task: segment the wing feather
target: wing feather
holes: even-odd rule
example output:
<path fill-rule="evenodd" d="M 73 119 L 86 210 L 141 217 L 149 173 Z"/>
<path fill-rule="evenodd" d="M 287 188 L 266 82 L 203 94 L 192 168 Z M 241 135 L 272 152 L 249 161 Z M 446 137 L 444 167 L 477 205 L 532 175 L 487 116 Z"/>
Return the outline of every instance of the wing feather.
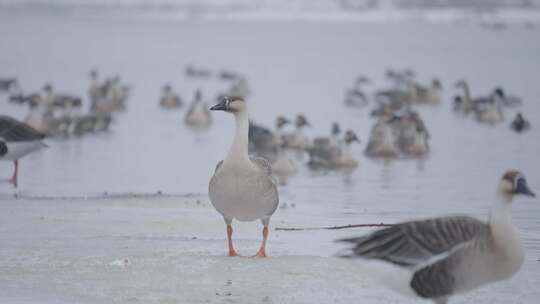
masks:
<path fill-rule="evenodd" d="M 351 257 L 360 257 L 368 259 L 377 259 L 387 261 L 402 266 L 415 267 L 437 256 L 451 251 L 458 246 L 466 243 L 483 234 L 488 228 L 486 224 L 476 219 L 466 216 L 452 216 L 425 220 L 400 223 L 387 228 L 376 231 L 366 236 L 339 240 L 344 242 L 353 243 L 352 254 L 347 255 Z"/>

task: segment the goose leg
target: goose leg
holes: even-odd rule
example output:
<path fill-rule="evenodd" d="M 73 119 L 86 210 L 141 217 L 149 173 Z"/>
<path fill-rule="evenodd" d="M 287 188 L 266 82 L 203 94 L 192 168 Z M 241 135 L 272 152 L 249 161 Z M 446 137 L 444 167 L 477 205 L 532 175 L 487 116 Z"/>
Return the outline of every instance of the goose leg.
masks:
<path fill-rule="evenodd" d="M 239 256 L 238 255 L 234 248 L 232 238 L 233 229 L 231 224 L 227 224 L 227 229 L 228 247 L 229 251 L 228 255 L 231 257 L 235 256 Z"/>
<path fill-rule="evenodd" d="M 14 170 L 12 178 L 9 181 L 16 187 L 17 187 L 18 181 L 18 160 L 15 160 L 14 163 Z"/>
<path fill-rule="evenodd" d="M 267 240 L 268 236 L 268 225 L 264 225 L 264 227 L 262 231 L 263 237 L 260 249 L 259 250 L 255 256 L 258 257 L 267 257 L 265 250 Z"/>

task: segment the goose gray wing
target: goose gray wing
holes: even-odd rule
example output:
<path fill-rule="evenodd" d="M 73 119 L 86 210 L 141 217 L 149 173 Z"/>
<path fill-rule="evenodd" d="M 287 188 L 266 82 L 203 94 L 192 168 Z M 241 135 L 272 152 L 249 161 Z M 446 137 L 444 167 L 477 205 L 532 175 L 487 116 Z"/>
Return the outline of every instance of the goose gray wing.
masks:
<path fill-rule="evenodd" d="M 36 130 L 30 126 L 11 117 L 4 115 L 0 115 L 0 137 L 9 142 L 17 142 L 26 141 L 41 140 L 46 136 L 44 134 Z"/>
<path fill-rule="evenodd" d="M 366 236 L 339 240 L 344 242 L 353 243 L 352 253 L 347 256 L 383 260 L 400 266 L 411 267 L 421 265 L 442 254 L 450 252 L 455 248 L 483 235 L 488 229 L 487 224 L 468 216 L 450 216 L 438 218 L 400 223 L 387 228 L 376 231 Z"/>

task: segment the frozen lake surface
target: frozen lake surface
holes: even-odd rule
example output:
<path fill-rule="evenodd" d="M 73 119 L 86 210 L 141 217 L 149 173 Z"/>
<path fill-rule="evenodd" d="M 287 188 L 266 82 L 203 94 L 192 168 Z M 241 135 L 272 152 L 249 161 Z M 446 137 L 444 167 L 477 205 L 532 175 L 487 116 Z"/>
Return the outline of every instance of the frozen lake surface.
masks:
<path fill-rule="evenodd" d="M 268 248 L 271 259 L 226 258 L 225 228 L 222 220 L 209 204 L 206 194 L 208 180 L 218 160 L 224 157 L 231 140 L 234 122 L 226 115 L 214 115 L 214 126 L 207 132 L 195 133 L 182 125 L 184 110 L 164 112 L 157 105 L 161 85 L 171 81 L 183 98 L 190 100 L 195 89 L 202 87 L 209 101 L 226 86 L 218 81 L 190 81 L 183 76 L 184 66 L 191 63 L 215 69 L 229 68 L 246 74 L 254 95 L 248 100 L 253 120 L 271 126 L 277 114 L 305 113 L 312 124 L 310 135 L 326 134 L 333 120 L 356 131 L 363 143 L 354 148 L 361 165 L 353 173 L 313 172 L 304 167 L 280 192 L 282 205 L 272 219 L 272 227 L 305 227 L 377 222 L 394 222 L 412 218 L 464 212 L 486 219 L 498 180 L 505 169 L 516 168 L 525 172 L 532 190 L 540 191 L 539 135 L 540 117 L 540 38 L 540 29 L 515 26 L 496 32 L 470 25 L 366 24 L 343 22 L 266 22 L 170 20 L 30 14 L 0 11 L 0 77 L 17 76 L 25 89 L 34 92 L 50 81 L 59 91 L 86 96 L 89 69 L 97 68 L 104 74 L 119 74 L 134 87 L 127 111 L 116 117 L 111 133 L 68 140 L 48 139 L 49 148 L 22 159 L 18 190 L 0 182 L 0 302 L 31 303 L 347 303 L 417 303 L 385 289 L 356 268 L 354 263 L 332 257 L 340 248 L 332 241 L 340 237 L 366 233 L 367 229 L 337 231 L 271 232 Z M 373 121 L 366 110 L 353 110 L 343 107 L 344 90 L 359 73 L 371 76 L 378 87 L 384 86 L 383 70 L 390 66 L 416 68 L 423 83 L 438 75 L 445 86 L 445 102 L 439 108 L 419 108 L 430 132 L 432 152 L 428 160 L 381 162 L 365 158 L 362 152 Z M 540 207 L 538 201 L 519 199 L 514 204 L 515 225 L 520 228 L 527 248 L 527 262 L 515 278 L 454 299 L 453 303 L 535 303 L 540 295 Z M 451 114 L 452 83 L 462 76 L 468 80 L 475 95 L 489 93 L 497 84 L 524 99 L 523 111 L 534 127 L 526 134 L 516 135 L 507 128 L 514 111 L 507 111 L 505 124 L 490 128 Z M 259 223 L 235 225 L 238 251 L 246 255 L 255 253 L 260 240 Z M 6 103 L 0 95 L 0 113 L 23 119 L 26 109 Z M 1 162 L 1 178 L 10 176 L 12 164 Z"/>

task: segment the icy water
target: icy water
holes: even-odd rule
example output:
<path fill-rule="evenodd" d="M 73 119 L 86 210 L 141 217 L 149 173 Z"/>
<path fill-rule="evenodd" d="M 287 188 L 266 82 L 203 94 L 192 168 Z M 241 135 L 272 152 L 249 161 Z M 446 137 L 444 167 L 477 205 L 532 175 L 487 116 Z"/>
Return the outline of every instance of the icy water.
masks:
<path fill-rule="evenodd" d="M 191 100 L 194 89 L 202 87 L 209 101 L 227 85 L 216 80 L 190 80 L 183 77 L 184 65 L 190 63 L 214 69 L 227 68 L 247 74 L 253 95 L 248 101 L 252 120 L 271 126 L 278 113 L 291 117 L 303 112 L 313 124 L 309 135 L 326 134 L 333 120 L 356 131 L 363 143 L 354 148 L 361 165 L 351 174 L 336 172 L 311 172 L 305 167 L 280 190 L 282 205 L 271 221 L 274 227 L 304 227 L 376 222 L 394 222 L 411 218 L 464 212 L 486 219 L 500 175 L 509 167 L 524 171 L 533 190 L 540 191 L 539 137 L 540 115 L 540 29 L 526 29 L 518 25 L 496 33 L 470 25 L 402 24 L 370 24 L 339 22 L 269 22 L 152 20 L 127 17 L 83 17 L 66 14 L 46 15 L 0 11 L 0 77 L 18 76 L 23 88 L 33 92 L 49 81 L 60 91 L 86 96 L 89 69 L 98 68 L 102 74 L 120 74 L 133 88 L 127 111 L 116 117 L 111 133 L 68 140 L 46 140 L 50 147 L 22 160 L 18 190 L 5 183 L 0 183 L 0 302 L 13 303 L 149 303 L 416 303 L 374 283 L 352 263 L 332 257 L 340 248 L 331 241 L 339 237 L 366 233 L 366 229 L 338 231 L 271 232 L 268 249 L 271 259 L 225 258 L 225 226 L 206 198 L 207 183 L 217 161 L 225 156 L 233 133 L 232 117 L 216 113 L 213 126 L 208 132 L 193 132 L 182 125 L 184 110 L 163 112 L 157 105 L 161 85 L 170 81 L 185 100 Z M 382 71 L 390 66 L 415 68 L 424 82 L 437 75 L 445 86 L 446 101 L 438 108 L 419 108 L 430 132 L 432 153 L 427 160 L 383 162 L 366 159 L 362 152 L 373 121 L 366 110 L 349 110 L 342 105 L 344 89 L 359 73 L 373 77 L 377 88 L 385 85 Z M 536 303 L 540 281 L 540 206 L 537 200 L 517 199 L 514 206 L 515 224 L 520 228 L 527 248 L 527 259 L 522 271 L 510 280 L 454 299 L 456 303 Z M 452 82 L 463 77 L 469 81 L 474 95 L 488 93 L 496 84 L 525 99 L 522 110 L 534 128 L 523 136 L 512 133 L 507 126 L 515 112 L 507 111 L 505 124 L 490 128 L 451 114 Z M 259 224 L 236 224 L 237 249 L 245 255 L 255 253 L 259 242 Z M 0 112 L 23 119 L 26 110 L 3 101 L 7 96 L 0 96 Z M 2 177 L 11 175 L 12 164 L 1 162 L 0 170 Z M 161 191 L 165 196 L 149 195 Z"/>

